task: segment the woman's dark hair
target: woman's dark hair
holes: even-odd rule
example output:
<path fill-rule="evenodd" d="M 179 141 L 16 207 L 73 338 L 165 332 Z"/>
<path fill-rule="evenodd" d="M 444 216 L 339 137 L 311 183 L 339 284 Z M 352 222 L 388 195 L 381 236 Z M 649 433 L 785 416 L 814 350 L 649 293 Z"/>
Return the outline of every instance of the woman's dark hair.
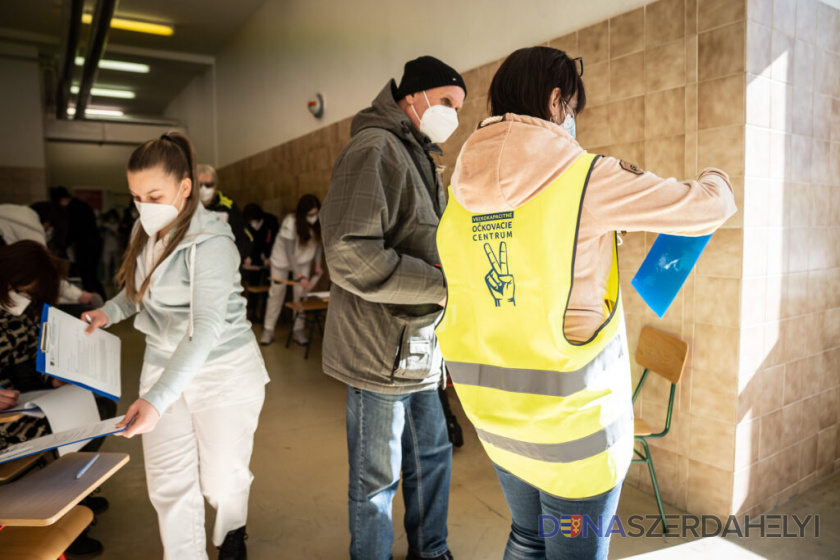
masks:
<path fill-rule="evenodd" d="M 258 221 L 264 218 L 264 212 L 258 204 L 254 203 L 249 203 L 244 207 L 243 212 L 243 217 L 246 222 L 254 221 Z"/>
<path fill-rule="evenodd" d="M 136 260 L 145 247 L 149 237 L 143 228 L 138 228 L 125 251 L 122 264 L 116 276 L 118 285 L 125 286 L 127 299 L 131 302 L 139 302 L 147 289 L 153 273 L 158 264 L 166 259 L 174 251 L 185 236 L 193 216 L 200 203 L 197 194 L 196 169 L 196 155 L 193 145 L 185 135 L 177 132 L 170 132 L 156 139 L 150 140 L 139 146 L 131 155 L 126 169 L 131 173 L 159 167 L 168 175 L 179 181 L 190 179 L 192 187 L 189 195 L 184 197 L 184 207 L 172 225 L 172 234 L 161 256 L 148 273 L 140 286 L 135 285 Z"/>
<path fill-rule="evenodd" d="M 505 59 L 493 77 L 488 94 L 488 105 L 492 116 L 500 116 L 511 113 L 549 120 L 551 116 L 549 107 L 552 90 L 559 87 L 561 100 L 568 105 L 577 93 L 576 114 L 582 113 L 586 103 L 585 89 L 575 61 L 562 51 L 547 47 L 531 47 L 517 50 Z"/>
<path fill-rule="evenodd" d="M 310 194 L 306 194 L 299 199 L 296 211 L 296 229 L 300 244 L 302 245 L 308 242 L 313 236 L 316 241 L 320 241 L 321 237 L 321 232 L 320 221 L 316 222 L 313 226 L 307 222 L 307 214 L 314 208 L 320 209 L 321 205 L 320 200 L 314 195 Z"/>
<path fill-rule="evenodd" d="M 43 304 L 54 305 L 58 299 L 61 276 L 59 266 L 56 260 L 42 244 L 31 240 L 23 240 L 0 248 L 0 305 L 7 308 L 11 303 L 9 291 L 19 291 L 26 288 L 26 293 L 35 305 L 31 309 L 39 308 Z"/>

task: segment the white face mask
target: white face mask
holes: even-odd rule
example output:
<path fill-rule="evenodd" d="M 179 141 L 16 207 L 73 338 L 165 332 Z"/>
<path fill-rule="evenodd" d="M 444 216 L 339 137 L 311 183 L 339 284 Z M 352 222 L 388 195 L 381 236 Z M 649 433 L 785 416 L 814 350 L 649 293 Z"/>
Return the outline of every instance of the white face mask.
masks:
<path fill-rule="evenodd" d="M 263 224 L 263 220 L 255 221 L 254 222 L 253 220 L 249 222 L 251 229 L 258 232 Z"/>
<path fill-rule="evenodd" d="M 199 190 L 199 194 L 200 200 L 203 204 L 209 203 L 213 198 L 215 194 L 215 187 L 209 187 L 201 186 Z"/>
<path fill-rule="evenodd" d="M 419 130 L 428 136 L 433 143 L 444 143 L 458 127 L 458 119 L 456 110 L 454 108 L 441 105 L 431 105 L 425 91 L 423 93 L 428 105 L 429 105 L 421 119 L 417 114 L 416 110 L 412 104 L 412 109 L 420 121 Z"/>
<path fill-rule="evenodd" d="M 573 137 L 571 138 L 576 138 L 576 121 L 574 116 L 570 113 L 566 115 L 565 119 L 561 125 L 564 131 L 565 131 Z"/>
<path fill-rule="evenodd" d="M 31 303 L 31 299 L 28 295 L 19 293 L 14 291 L 10 291 L 9 294 L 11 302 L 6 311 L 15 316 L 20 316 Z"/>
<path fill-rule="evenodd" d="M 142 226 L 148 235 L 151 237 L 175 221 L 183 207 L 183 200 L 179 208 L 172 204 L 145 203 L 134 201 L 139 213 L 139 217 Z M 179 187 L 178 195 L 176 199 L 180 198 L 181 187 Z"/>
<path fill-rule="evenodd" d="M 315 215 L 307 215 L 306 219 L 307 221 L 310 225 L 314 225 L 318 220 L 318 216 L 317 214 Z"/>

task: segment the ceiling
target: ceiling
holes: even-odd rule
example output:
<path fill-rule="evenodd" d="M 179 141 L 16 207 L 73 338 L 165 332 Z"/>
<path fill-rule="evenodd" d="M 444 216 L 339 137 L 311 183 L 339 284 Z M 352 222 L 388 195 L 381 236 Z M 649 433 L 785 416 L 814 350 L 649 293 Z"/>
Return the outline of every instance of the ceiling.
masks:
<path fill-rule="evenodd" d="M 130 100 L 93 96 L 88 107 L 112 107 L 121 109 L 128 115 L 143 117 L 160 117 L 168 104 L 192 79 L 212 65 L 215 55 L 255 13 L 266 0 L 118 0 L 115 16 L 174 26 L 174 34 L 168 37 L 111 29 L 103 59 L 149 64 L 150 73 L 142 74 L 100 69 L 93 87 L 129 89 L 136 93 L 135 99 Z M 58 68 L 62 27 L 62 0 L 1 0 L 0 5 L 0 41 L 9 41 L 37 46 L 42 54 L 52 58 Z M 77 56 L 85 56 L 91 25 L 82 25 Z M 85 0 L 85 13 L 93 12 L 96 1 Z M 81 67 L 77 66 L 73 84 L 78 84 L 81 78 Z"/>

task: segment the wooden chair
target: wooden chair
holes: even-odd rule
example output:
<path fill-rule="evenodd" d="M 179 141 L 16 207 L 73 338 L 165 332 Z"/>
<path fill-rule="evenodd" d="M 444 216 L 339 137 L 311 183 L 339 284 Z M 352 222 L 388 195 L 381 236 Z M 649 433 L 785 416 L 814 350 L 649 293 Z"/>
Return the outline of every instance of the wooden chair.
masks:
<path fill-rule="evenodd" d="M 671 383 L 669 400 L 664 429 L 656 434 L 647 422 L 641 418 L 634 419 L 634 439 L 643 445 L 644 454 L 634 448 L 634 452 L 639 458 L 633 459 L 632 463 L 647 463 L 659 511 L 662 518 L 664 532 L 668 532 L 665 514 L 647 438 L 661 438 L 667 435 L 670 429 L 676 387 L 684 371 L 687 359 L 688 349 L 687 343 L 673 336 L 646 326 L 642 331 L 635 356 L 636 363 L 645 368 L 632 397 L 634 404 L 650 371 L 659 375 Z"/>
<path fill-rule="evenodd" d="M 33 455 L 15 460 L 0 464 L 0 485 L 9 483 L 19 478 L 31 470 L 38 466 L 42 467 L 46 464 L 45 453 Z"/>
<path fill-rule="evenodd" d="M 264 311 L 267 299 L 267 297 L 270 287 L 259 285 L 257 286 L 246 286 L 245 290 L 248 294 L 247 298 L 249 308 L 251 305 L 252 298 L 256 297 L 256 307 L 254 310 L 253 320 L 257 322 L 261 321 L 264 315 Z"/>
<path fill-rule="evenodd" d="M 292 324 L 285 346 L 288 349 L 293 335 L 294 324 L 299 314 L 303 314 L 310 330 L 307 345 L 306 343 L 305 359 L 308 359 L 309 353 L 316 326 L 323 339 L 323 327 L 321 323 L 321 317 L 327 312 L 329 299 L 311 299 L 306 301 L 294 302 L 288 302 L 284 305 L 293 311 Z"/>
<path fill-rule="evenodd" d="M 55 523 L 46 527 L 6 527 L 0 530 L 0 545 L 1 555 L 4 560 L 54 560 L 59 557 L 63 558 L 63 553 L 67 548 L 90 524 L 93 520 L 93 512 L 85 506 L 75 506 Z"/>

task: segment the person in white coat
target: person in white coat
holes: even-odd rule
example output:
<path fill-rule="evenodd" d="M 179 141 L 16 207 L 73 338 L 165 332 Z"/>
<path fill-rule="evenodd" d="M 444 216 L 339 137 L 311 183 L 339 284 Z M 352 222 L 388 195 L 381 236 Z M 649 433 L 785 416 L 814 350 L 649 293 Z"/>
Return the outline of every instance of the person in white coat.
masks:
<path fill-rule="evenodd" d="M 318 198 L 311 194 L 306 194 L 299 199 L 296 212 L 285 217 L 275 240 L 270 257 L 271 281 L 260 344 L 267 345 L 273 341 L 274 331 L 286 296 L 286 285 L 275 280 L 288 278 L 291 271 L 293 280 L 297 282 L 293 287 L 293 301 L 300 301 L 306 293 L 310 292 L 323 274 L 321 237 L 318 216 L 321 204 Z M 299 344 L 304 345 L 309 343 L 304 331 L 304 318 L 299 315 L 293 326 L 293 338 Z"/>
<path fill-rule="evenodd" d="M 246 559 L 245 528 L 252 475 L 249 466 L 258 418 L 263 405 L 268 374 L 246 315 L 239 270 L 240 258 L 229 226 L 200 204 L 195 187 L 195 154 L 187 137 L 172 132 L 140 146 L 130 157 L 127 174 L 129 190 L 141 214 L 117 277 L 124 289 L 101 309 L 86 313 L 90 332 L 136 315 L 134 326 L 146 335 L 146 348 L 140 382 L 140 398 L 131 405 L 119 427 L 126 427 L 125 437 L 142 434 L 149 497 L 156 510 L 166 559 L 206 560 L 204 498 L 217 510 L 212 538 L 222 560 Z"/>

